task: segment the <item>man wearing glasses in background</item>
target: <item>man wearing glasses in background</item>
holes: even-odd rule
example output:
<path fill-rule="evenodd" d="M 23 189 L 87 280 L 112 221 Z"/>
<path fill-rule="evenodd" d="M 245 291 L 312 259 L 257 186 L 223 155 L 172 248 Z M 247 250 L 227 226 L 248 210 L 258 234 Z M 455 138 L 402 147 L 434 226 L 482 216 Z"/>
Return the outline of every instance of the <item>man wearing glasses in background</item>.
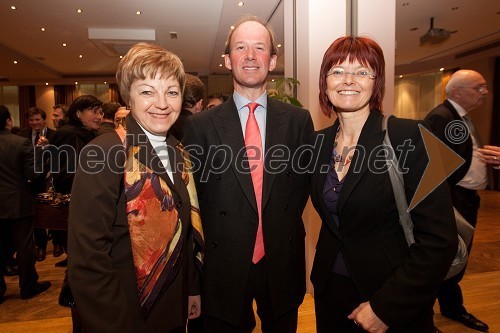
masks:
<path fill-rule="evenodd" d="M 446 100 L 431 111 L 425 119 L 436 136 L 462 157 L 465 161 L 448 179 L 454 206 L 472 226 L 476 227 L 480 199 L 477 191 L 485 188 L 487 184 L 487 173 L 486 164 L 481 160 L 481 156 L 478 150 L 482 147 L 481 141 L 469 117 L 468 113 L 483 104 L 488 92 L 485 79 L 481 74 L 472 70 L 459 70 L 452 75 L 446 86 Z M 459 274 L 444 281 L 437 294 L 441 313 L 445 317 L 458 321 L 466 326 L 479 331 L 488 331 L 488 325 L 467 312 L 463 304 L 463 297 L 459 283 L 462 279 L 465 272 L 465 268 Z M 469 254 L 472 246 L 472 240 L 468 248 Z"/>

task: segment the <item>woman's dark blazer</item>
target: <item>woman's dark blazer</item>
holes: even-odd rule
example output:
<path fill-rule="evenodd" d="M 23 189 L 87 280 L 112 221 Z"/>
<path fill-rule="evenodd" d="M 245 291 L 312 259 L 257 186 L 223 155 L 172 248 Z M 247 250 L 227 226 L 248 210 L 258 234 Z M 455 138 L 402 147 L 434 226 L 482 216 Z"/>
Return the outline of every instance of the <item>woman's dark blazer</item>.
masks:
<path fill-rule="evenodd" d="M 320 295 L 324 292 L 338 252 L 342 250 L 347 268 L 363 301 L 369 301 L 375 314 L 390 327 L 400 329 L 406 327 L 425 310 L 432 309 L 438 287 L 443 279 L 457 250 L 457 233 L 449 191 L 445 182 L 433 191 L 411 211 L 416 242 L 409 249 L 398 220 L 398 213 L 389 176 L 385 171 L 385 161 L 374 153 L 383 144 L 384 133 L 381 128 L 383 117 L 379 111 L 372 110 L 360 134 L 358 145 L 342 188 L 338 202 L 339 227 L 337 227 L 324 202 L 322 194 L 328 166 L 339 121 L 332 126 L 314 134 L 313 142 L 320 139 L 323 143 L 315 148 L 316 167 L 312 177 L 311 192 L 312 201 L 322 220 L 311 277 L 315 294 Z M 395 152 L 400 158 L 400 165 L 408 170 L 404 175 L 406 197 L 409 204 L 418 186 L 428 162 L 427 156 L 417 122 L 412 120 L 392 118 L 389 122 L 389 132 L 393 147 L 405 144 L 413 148 L 405 153 Z"/>
<path fill-rule="evenodd" d="M 172 192 L 182 225 L 183 255 L 182 267 L 173 281 L 156 302 L 147 318 L 143 317 L 141 312 L 126 211 L 126 201 L 123 185 L 123 167 L 125 158 L 123 146 L 117 133 L 107 133 L 98 137 L 86 146 L 81 153 L 81 163 L 74 180 L 70 208 L 68 240 L 68 277 L 77 307 L 81 315 L 86 332 L 133 333 L 170 332 L 175 328 L 184 327 L 187 319 L 188 295 L 200 295 L 199 278 L 194 266 L 192 251 L 193 246 L 191 234 L 190 204 L 189 195 L 179 172 L 174 172 L 174 186 L 172 183 L 153 148 L 136 122 L 129 115 L 127 123 L 127 142 L 145 145 L 139 156 L 140 161 L 149 167 L 167 182 Z M 169 134 L 167 141 L 171 165 L 177 165 L 183 160 L 179 150 L 175 148 L 179 142 Z"/>

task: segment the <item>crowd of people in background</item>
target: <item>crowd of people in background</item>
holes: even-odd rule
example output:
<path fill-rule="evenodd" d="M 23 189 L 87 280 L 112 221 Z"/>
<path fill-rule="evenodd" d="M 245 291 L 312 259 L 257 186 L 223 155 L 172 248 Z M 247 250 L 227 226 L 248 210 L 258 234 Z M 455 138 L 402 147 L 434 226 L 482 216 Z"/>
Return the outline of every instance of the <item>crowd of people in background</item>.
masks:
<path fill-rule="evenodd" d="M 8 108 L 0 107 L 0 304 L 6 291 L 4 275 L 19 275 L 20 298 L 29 300 L 50 288 L 50 281 L 40 281 L 34 263 L 46 260 L 48 240 L 52 240 L 54 257 L 64 257 L 56 266 L 67 267 L 58 302 L 72 309 L 73 332 L 186 332 L 250 332 L 256 327 L 254 301 L 263 332 L 297 332 L 298 309 L 306 293 L 305 232 L 302 216 L 309 194 L 322 222 L 310 279 L 313 283 L 317 332 L 396 332 L 435 333 L 433 306 L 437 298 L 442 315 L 479 331 L 488 331 L 488 326 L 466 310 L 459 283 L 465 272 L 444 280 L 457 248 L 457 233 L 453 208 L 459 211 L 472 226 L 476 226 L 480 199 L 477 191 L 487 187 L 487 167 L 500 168 L 500 147 L 483 144 L 467 114 L 482 104 L 489 90 L 481 73 L 469 70 L 456 71 L 446 85 L 446 100 L 429 113 L 424 121 L 389 118 L 388 131 L 394 148 L 410 141 L 414 148 L 404 158 L 404 189 L 409 201 L 416 191 L 428 162 L 418 126 L 426 126 L 466 162 L 411 210 L 415 243 L 409 247 L 399 221 L 398 206 L 386 172 L 380 173 L 371 167 L 378 155 L 373 153 L 384 141 L 382 103 L 385 86 L 385 60 L 380 46 L 371 38 L 347 36 L 335 40 L 325 52 L 319 75 L 319 98 L 322 114 L 337 117 L 333 125 L 315 133 L 309 111 L 268 97 L 265 79 L 277 64 L 277 46 L 271 26 L 256 16 L 243 16 L 228 34 L 224 61 L 233 78 L 233 92 L 210 94 L 199 77 L 185 73 L 180 57 L 160 47 L 145 43 L 136 44 L 121 60 L 116 75 L 123 104 L 102 101 L 91 95 L 80 95 L 68 105 L 56 104 L 51 112 L 52 128 L 47 123 L 47 113 L 35 105 L 24 112 L 28 127 L 15 130 Z M 37 223 L 37 195 L 50 191 L 70 198 L 65 228 L 49 229 Z M 451 121 L 465 122 L 470 136 L 459 144 L 449 141 L 446 128 Z M 272 153 L 278 147 L 292 153 L 311 146 L 297 160 Z M 100 153 L 108 159 L 105 167 L 92 172 L 86 170 Z M 53 170 L 49 147 L 70 152 L 57 155 L 59 169 Z M 245 154 L 220 155 L 216 146 Z M 42 172 L 35 173 L 35 163 L 42 163 Z"/>

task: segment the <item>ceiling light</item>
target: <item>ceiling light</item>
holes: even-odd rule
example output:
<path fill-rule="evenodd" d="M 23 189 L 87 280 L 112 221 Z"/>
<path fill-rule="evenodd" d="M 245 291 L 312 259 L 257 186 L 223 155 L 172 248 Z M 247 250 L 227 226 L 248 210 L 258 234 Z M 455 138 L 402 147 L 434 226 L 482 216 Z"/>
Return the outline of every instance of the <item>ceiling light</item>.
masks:
<path fill-rule="evenodd" d="M 80 53 L 79 58 L 83 58 L 83 54 L 82 56 Z"/>
<path fill-rule="evenodd" d="M 17 9 L 16 6 L 12 6 L 10 7 L 12 10 L 16 10 Z"/>
<path fill-rule="evenodd" d="M 75 82 L 75 85 L 78 85 L 78 82 Z"/>
<path fill-rule="evenodd" d="M 438 70 L 443 71 L 444 71 L 444 68 L 441 68 Z"/>
<path fill-rule="evenodd" d="M 222 67 L 224 65 L 220 64 L 219 63 L 219 67 Z"/>
<path fill-rule="evenodd" d="M 399 75 L 399 78 L 403 78 L 403 75 Z"/>
<path fill-rule="evenodd" d="M 42 32 L 46 31 L 46 30 L 43 26 L 41 29 Z"/>
<path fill-rule="evenodd" d="M 233 25 L 229 28 L 232 30 L 236 29 L 235 28 L 235 26 Z"/>
<path fill-rule="evenodd" d="M 62 46 L 65 47 L 68 45 L 65 43 L 63 43 Z"/>
<path fill-rule="evenodd" d="M 239 7 L 240 5 L 240 7 L 244 5 L 244 2 L 240 1 L 238 4 Z"/>
<path fill-rule="evenodd" d="M 105 82 L 104 80 L 104 84 L 107 84 L 106 80 Z"/>
<path fill-rule="evenodd" d="M 50 84 L 47 82 L 44 84 L 47 86 Z"/>
<path fill-rule="evenodd" d="M 82 9 L 77 9 L 77 13 L 82 13 Z"/>
<path fill-rule="evenodd" d="M 221 57 L 224 58 L 225 56 L 225 54 L 222 54 Z"/>
<path fill-rule="evenodd" d="M 15 60 L 12 62 L 15 64 L 19 63 Z"/>
<path fill-rule="evenodd" d="M 278 44 L 277 47 L 279 48 L 283 45 L 280 44 Z"/>
<path fill-rule="evenodd" d="M 137 16 L 138 15 L 141 15 L 141 11 L 136 11 Z"/>
<path fill-rule="evenodd" d="M 124 57 L 121 55 L 118 57 L 121 59 Z"/>
<path fill-rule="evenodd" d="M 273 82 L 276 80 L 274 79 L 270 80 Z"/>

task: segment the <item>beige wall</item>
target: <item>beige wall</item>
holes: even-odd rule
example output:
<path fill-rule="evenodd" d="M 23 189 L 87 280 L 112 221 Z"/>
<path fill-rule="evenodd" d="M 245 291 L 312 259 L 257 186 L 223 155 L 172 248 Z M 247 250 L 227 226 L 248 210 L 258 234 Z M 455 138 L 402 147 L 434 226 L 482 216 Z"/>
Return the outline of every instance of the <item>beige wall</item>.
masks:
<path fill-rule="evenodd" d="M 54 92 L 54 86 L 36 86 L 35 88 L 36 102 L 36 106 L 41 109 L 45 111 L 47 116 L 46 123 L 48 127 L 54 129 L 54 124 L 53 126 L 52 118 L 53 106 L 55 105 Z"/>

